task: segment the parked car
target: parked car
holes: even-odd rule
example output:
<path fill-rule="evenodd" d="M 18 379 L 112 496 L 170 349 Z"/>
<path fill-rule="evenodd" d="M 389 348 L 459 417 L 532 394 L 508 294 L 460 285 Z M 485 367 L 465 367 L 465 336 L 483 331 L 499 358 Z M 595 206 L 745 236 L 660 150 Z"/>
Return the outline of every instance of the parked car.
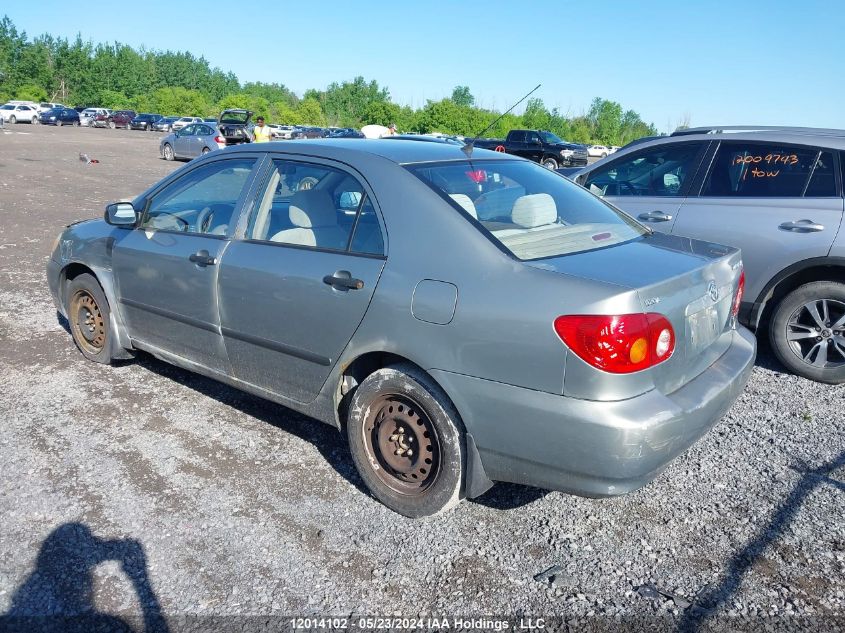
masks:
<path fill-rule="evenodd" d="M 39 114 L 43 113 L 47 111 L 59 108 L 64 108 L 69 107 L 65 105 L 60 103 L 46 102 L 40 102 L 37 108 Z"/>
<path fill-rule="evenodd" d="M 152 129 L 155 131 L 169 132 L 172 131 L 172 124 L 179 119 L 179 117 L 173 116 L 167 116 L 163 117 L 153 124 Z"/>
<path fill-rule="evenodd" d="M 61 107 L 42 112 L 39 117 L 41 123 L 47 125 L 54 125 L 58 127 L 65 125 L 70 125 L 76 127 L 80 125 L 80 115 L 73 108 Z"/>
<path fill-rule="evenodd" d="M 154 125 L 163 118 L 161 114 L 142 113 L 135 116 L 130 123 L 131 129 L 143 130 L 148 131 L 154 129 Z"/>
<path fill-rule="evenodd" d="M 252 137 L 250 123 L 252 112 L 248 110 L 238 109 L 228 109 L 223 111 L 219 117 L 218 128 L 221 134 L 225 139 L 227 145 L 235 145 L 251 142 Z"/>
<path fill-rule="evenodd" d="M 213 123 L 217 123 L 218 121 L 217 117 L 206 117 L 201 120 L 204 122 Z"/>
<path fill-rule="evenodd" d="M 586 165 L 588 156 L 586 146 L 564 141 L 551 132 L 542 130 L 511 130 L 505 139 L 479 139 L 474 141 L 474 146 L 512 154 L 537 162 L 550 169 L 556 169 L 561 166 L 573 166 Z"/>
<path fill-rule="evenodd" d="M 589 145 L 587 149 L 588 156 L 593 157 L 598 157 L 603 158 L 609 155 L 613 151 L 609 147 L 602 145 Z"/>
<path fill-rule="evenodd" d="M 26 104 L 18 104 L 8 103 L 0 106 L 0 116 L 4 121 L 11 124 L 20 123 L 38 124 L 38 110 L 33 106 Z"/>
<path fill-rule="evenodd" d="M 276 138 L 288 140 L 292 138 L 294 131 L 294 127 L 287 125 L 272 125 L 270 126 L 273 131 L 273 136 Z"/>
<path fill-rule="evenodd" d="M 177 131 L 191 124 L 204 122 L 201 117 L 193 117 L 187 116 L 185 117 L 181 117 L 172 123 L 171 128 L 172 131 Z"/>
<path fill-rule="evenodd" d="M 366 138 L 359 130 L 352 128 L 335 128 L 328 134 L 327 138 Z"/>
<path fill-rule="evenodd" d="M 103 108 L 97 108 L 93 107 L 91 108 L 87 108 L 80 112 L 80 125 L 83 126 L 94 127 L 94 121 L 98 115 L 103 115 L 107 120 L 108 114 L 108 110 Z"/>
<path fill-rule="evenodd" d="M 138 115 L 134 110 L 118 110 L 111 113 L 108 118 L 108 126 L 112 129 L 121 128 L 130 129 L 132 120 Z"/>
<path fill-rule="evenodd" d="M 510 481 L 595 496 L 620 494 L 642 486 L 718 421 L 743 388 L 755 360 L 755 338 L 734 321 L 742 286 L 742 265 L 738 249 L 652 232 L 583 189 L 530 161 L 476 149 L 469 160 L 460 147 L 439 143 L 327 140 L 320 142 L 265 143 L 215 151 L 177 170 L 130 202 L 107 205 L 104 219 L 71 224 L 60 234 L 46 268 L 51 293 L 84 357 L 102 363 L 131 356 L 135 349 L 279 403 L 346 431 L 354 464 L 375 498 L 406 516 L 430 515 L 487 490 L 494 481 Z M 481 222 L 480 207 L 502 203 L 510 199 L 507 222 Z"/>
<path fill-rule="evenodd" d="M 748 284 L 739 319 L 755 331 L 767 331 L 774 353 L 790 371 L 810 379 L 832 383 L 845 383 L 845 232 L 843 228 L 842 170 L 845 165 L 845 131 L 745 126 L 741 128 L 694 128 L 624 148 L 611 158 L 579 171 L 575 180 L 658 231 L 733 245 L 742 249 Z"/>
<path fill-rule="evenodd" d="M 160 139 L 160 156 L 167 160 L 193 158 L 217 149 L 222 149 L 226 147 L 226 141 L 216 124 L 206 123 L 193 123 Z"/>
<path fill-rule="evenodd" d="M 110 127 L 110 118 L 112 113 L 112 109 L 104 109 L 103 108 L 104 112 L 100 112 L 96 113 L 89 123 L 89 127 L 105 128 Z"/>
<path fill-rule="evenodd" d="M 323 138 L 326 136 L 326 132 L 323 128 L 312 126 L 300 126 L 299 128 L 294 130 L 292 134 L 292 139 L 304 139 Z"/>

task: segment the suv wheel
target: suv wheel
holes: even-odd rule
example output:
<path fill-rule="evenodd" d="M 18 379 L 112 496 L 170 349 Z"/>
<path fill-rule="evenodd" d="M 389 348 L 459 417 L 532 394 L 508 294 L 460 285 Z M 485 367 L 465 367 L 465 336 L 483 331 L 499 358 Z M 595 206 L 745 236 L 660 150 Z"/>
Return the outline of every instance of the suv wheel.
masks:
<path fill-rule="evenodd" d="M 542 165 L 550 170 L 554 170 L 558 168 L 558 162 L 554 158 L 548 157 L 542 160 Z"/>
<path fill-rule="evenodd" d="M 809 379 L 832 384 L 845 383 L 845 284 L 831 281 L 809 283 L 799 287 L 782 299 L 775 309 L 770 323 L 769 334 L 772 347 L 779 360 L 794 373 Z"/>
<path fill-rule="evenodd" d="M 366 378 L 356 390 L 351 401 L 347 423 L 347 434 L 353 460 L 360 475 L 375 498 L 393 510 L 405 516 L 415 518 L 432 515 L 446 510 L 457 504 L 463 496 L 465 453 L 462 427 L 456 411 L 442 390 L 424 373 L 412 365 L 402 364 L 378 370 Z"/>

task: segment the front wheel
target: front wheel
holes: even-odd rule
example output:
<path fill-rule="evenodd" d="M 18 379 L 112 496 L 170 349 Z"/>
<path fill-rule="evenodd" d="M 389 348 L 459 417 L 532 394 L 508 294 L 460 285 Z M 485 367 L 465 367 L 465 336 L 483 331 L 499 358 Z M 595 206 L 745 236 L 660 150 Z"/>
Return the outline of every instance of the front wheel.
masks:
<path fill-rule="evenodd" d="M 75 343 L 84 356 L 91 361 L 106 364 L 111 363 L 111 344 L 110 309 L 106 298 L 96 278 L 89 274 L 80 274 L 68 284 L 66 295 L 67 299 L 66 310 L 72 336 Z"/>
<path fill-rule="evenodd" d="M 553 170 L 558 169 L 558 162 L 554 158 L 548 157 L 542 160 L 542 165 L 548 169 Z"/>
<path fill-rule="evenodd" d="M 109 121 L 108 123 L 108 127 L 111 129 L 116 129 L 116 125 L 115 124 L 113 121 Z"/>
<path fill-rule="evenodd" d="M 78 127 L 80 124 L 81 123 L 77 120 L 75 120 L 72 122 L 72 126 L 74 127 Z"/>
<path fill-rule="evenodd" d="M 63 124 L 62 120 L 57 118 L 56 121 L 55 125 L 58 127 L 61 127 Z"/>
<path fill-rule="evenodd" d="M 607 157 L 608 154 L 604 152 L 602 154 L 601 152 L 600 158 L 603 158 Z"/>
<path fill-rule="evenodd" d="M 126 130 L 130 130 L 131 129 L 131 125 L 130 123 L 126 123 L 125 128 Z"/>
<path fill-rule="evenodd" d="M 38 120 L 37 116 L 31 119 L 31 124 L 34 125 L 38 124 Z"/>
<path fill-rule="evenodd" d="M 845 383 L 845 284 L 831 281 L 822 281 L 805 284 L 794 290 L 781 300 L 775 309 L 769 327 L 769 336 L 773 350 L 780 361 L 795 374 L 816 381 L 832 384 Z"/>
<path fill-rule="evenodd" d="M 402 364 L 378 370 L 366 378 L 356 390 L 351 401 L 347 423 L 347 434 L 353 460 L 360 475 L 375 498 L 399 514 L 414 518 L 433 515 L 455 506 L 464 495 L 463 486 L 465 455 L 463 431 L 458 415 L 445 393 L 423 372 L 411 365 Z"/>
<path fill-rule="evenodd" d="M 175 156 L 171 144 L 166 143 L 163 148 L 163 155 L 166 161 L 173 161 Z"/>
<path fill-rule="evenodd" d="M 17 122 L 17 120 L 15 116 L 13 115 L 9 117 L 9 123 L 12 124 L 16 124 Z"/>

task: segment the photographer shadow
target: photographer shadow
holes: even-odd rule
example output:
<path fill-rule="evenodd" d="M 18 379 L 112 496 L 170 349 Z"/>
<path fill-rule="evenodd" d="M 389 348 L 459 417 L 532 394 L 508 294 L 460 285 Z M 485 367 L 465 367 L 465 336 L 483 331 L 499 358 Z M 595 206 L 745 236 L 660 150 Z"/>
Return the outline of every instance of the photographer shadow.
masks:
<path fill-rule="evenodd" d="M 141 608 L 142 630 L 148 633 L 170 633 L 148 576 L 146 558 L 142 544 L 134 539 L 103 540 L 94 535 L 86 525 L 79 523 L 65 523 L 54 530 L 42 543 L 37 559 L 36 568 L 14 594 L 8 611 L 0 617 L 0 633 L 42 633 L 107 631 L 117 633 L 138 631 L 137 618 L 127 619 L 96 611 L 93 599 L 93 571 L 97 565 L 110 561 L 118 562 L 131 583 Z"/>

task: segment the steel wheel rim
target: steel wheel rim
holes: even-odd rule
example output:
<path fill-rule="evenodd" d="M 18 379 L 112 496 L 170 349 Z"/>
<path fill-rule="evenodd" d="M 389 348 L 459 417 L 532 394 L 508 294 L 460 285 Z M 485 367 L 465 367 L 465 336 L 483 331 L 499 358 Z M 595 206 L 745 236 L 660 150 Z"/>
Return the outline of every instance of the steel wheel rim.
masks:
<path fill-rule="evenodd" d="M 433 484 L 439 475 L 441 463 L 440 443 L 433 423 L 422 407 L 407 395 L 389 394 L 379 397 L 369 408 L 370 413 L 364 423 L 363 433 L 366 452 L 376 476 L 393 491 L 410 496 L 422 496 Z"/>
<path fill-rule="evenodd" d="M 104 348 L 106 337 L 106 327 L 104 318 L 100 308 L 92 294 L 86 290 L 80 289 L 73 295 L 69 310 L 73 332 L 78 343 L 88 352 L 94 355 L 99 354 Z"/>
<path fill-rule="evenodd" d="M 786 340 L 792 352 L 806 364 L 819 369 L 835 369 L 845 366 L 845 302 L 832 299 L 815 299 L 800 306 L 791 314 L 786 326 Z"/>

